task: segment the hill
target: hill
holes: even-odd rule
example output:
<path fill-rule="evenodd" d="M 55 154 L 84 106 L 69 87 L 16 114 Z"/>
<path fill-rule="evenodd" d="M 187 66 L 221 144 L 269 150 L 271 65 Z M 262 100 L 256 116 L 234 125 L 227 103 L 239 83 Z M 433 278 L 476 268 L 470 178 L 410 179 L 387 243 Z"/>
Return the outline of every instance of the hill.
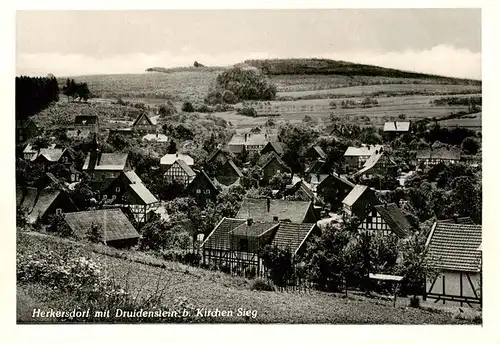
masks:
<path fill-rule="evenodd" d="M 25 233 L 19 232 L 17 244 L 18 259 L 33 259 L 41 252 L 52 252 L 57 255 L 70 253 L 91 263 L 96 261 L 104 268 L 104 272 L 129 292 L 139 298 L 149 299 L 153 295 L 157 295 L 154 306 L 159 308 L 171 306 L 179 298 L 193 304 L 196 308 L 234 310 L 235 315 L 238 308 L 257 311 L 257 316 L 248 318 L 241 317 L 195 318 L 197 322 L 221 322 L 226 323 L 243 322 L 266 323 L 313 323 L 348 324 L 462 324 L 471 322 L 452 318 L 450 314 L 431 312 L 421 309 L 405 307 L 406 299 L 398 298 L 398 306 L 394 308 L 389 300 L 374 299 L 352 294 L 347 299 L 336 294 L 311 291 L 304 293 L 291 293 L 251 291 L 251 280 L 193 267 L 148 256 L 147 253 L 119 250 L 101 245 L 82 243 L 36 233 Z M 18 283 L 17 290 L 18 299 L 17 320 L 22 323 L 33 323 L 32 312 L 34 308 L 57 308 L 63 301 L 66 308 L 88 309 L 82 302 L 73 296 L 51 291 L 40 284 L 28 282 Z M 123 322 L 139 321 L 123 318 L 114 321 Z M 96 321 L 110 321 L 110 319 L 92 319 Z"/>
<path fill-rule="evenodd" d="M 394 69 L 356 63 L 326 59 L 309 58 L 309 59 L 292 58 L 290 59 L 273 59 L 251 60 L 244 60 L 245 64 L 261 69 L 265 73 L 272 75 L 335 75 L 384 77 L 403 78 L 432 79 L 437 82 L 444 82 L 458 84 L 481 85 L 481 81 L 468 79 L 452 78 L 435 75 L 405 71 Z"/>

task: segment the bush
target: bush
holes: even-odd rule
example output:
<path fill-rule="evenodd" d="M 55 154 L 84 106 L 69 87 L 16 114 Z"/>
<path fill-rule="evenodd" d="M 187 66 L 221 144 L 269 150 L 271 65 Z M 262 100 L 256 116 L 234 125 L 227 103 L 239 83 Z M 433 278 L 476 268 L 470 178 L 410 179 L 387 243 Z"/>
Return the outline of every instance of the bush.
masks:
<path fill-rule="evenodd" d="M 237 103 L 238 99 L 237 98 L 233 92 L 229 90 L 225 90 L 222 94 L 222 99 L 225 103 L 229 104 L 233 104 Z"/>
<path fill-rule="evenodd" d="M 253 117 L 257 117 L 258 116 L 257 112 L 254 108 L 250 107 L 245 107 L 241 109 L 236 110 L 238 111 L 236 112 L 241 115 Z"/>
<path fill-rule="evenodd" d="M 91 242 L 94 243 L 98 243 L 102 241 L 103 239 L 103 233 L 102 229 L 100 225 L 93 222 L 92 221 L 91 227 L 87 230 L 86 235 L 86 239 Z"/>
<path fill-rule="evenodd" d="M 182 107 L 182 111 L 185 112 L 194 112 L 195 110 L 195 109 L 191 102 L 186 102 L 184 103 L 183 103 Z"/>
<path fill-rule="evenodd" d="M 411 297 L 410 300 L 410 306 L 415 308 L 419 308 L 420 306 L 420 299 L 419 297 L 415 295 L 416 296 Z"/>
<path fill-rule="evenodd" d="M 259 279 L 254 280 L 251 285 L 251 290 L 262 291 L 275 291 L 275 287 L 272 282 L 266 279 L 261 278 L 257 278 Z"/>
<path fill-rule="evenodd" d="M 252 70 L 244 70 L 237 68 L 233 68 L 225 71 L 217 76 L 216 83 L 217 89 L 232 92 L 237 99 L 244 100 L 270 100 L 275 99 L 277 90 L 275 85 L 271 84 L 269 80 L 265 75 L 259 74 Z"/>

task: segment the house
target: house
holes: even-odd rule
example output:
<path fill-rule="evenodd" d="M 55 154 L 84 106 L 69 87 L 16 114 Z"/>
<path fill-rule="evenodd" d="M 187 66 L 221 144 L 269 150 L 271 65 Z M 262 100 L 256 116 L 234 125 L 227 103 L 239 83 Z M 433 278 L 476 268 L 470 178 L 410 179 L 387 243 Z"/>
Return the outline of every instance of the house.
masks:
<path fill-rule="evenodd" d="M 82 133 L 86 133 L 95 134 L 99 133 L 100 127 L 99 121 L 99 117 L 96 115 L 76 115 L 75 118 L 73 127 L 74 131 Z"/>
<path fill-rule="evenodd" d="M 362 221 L 358 228 L 361 231 L 367 231 L 371 234 L 376 234 L 378 233 L 385 236 L 390 235 L 395 235 L 399 238 L 406 238 L 411 232 L 411 226 L 406 217 L 399 207 L 393 203 L 387 204 L 375 205 Z"/>
<path fill-rule="evenodd" d="M 362 167 L 367 160 L 372 156 L 375 151 L 377 151 L 384 147 L 381 145 L 363 145 L 360 147 L 349 147 L 344 154 L 345 162 L 348 166 L 352 167 L 357 169 Z"/>
<path fill-rule="evenodd" d="M 476 307 L 482 304 L 482 291 L 481 258 L 482 226 L 474 224 L 464 224 L 447 221 L 436 221 L 433 226 L 426 243 L 428 254 L 428 262 L 430 266 L 438 271 L 438 275 L 434 278 L 427 279 L 425 297 L 447 305 Z"/>
<path fill-rule="evenodd" d="M 129 162 L 127 153 L 102 153 L 99 151 L 93 151 L 87 155 L 83 167 L 83 171 L 89 174 L 92 180 L 98 182 L 103 182 L 109 179 L 113 179 L 119 176 L 120 172 L 132 170 Z"/>
<path fill-rule="evenodd" d="M 229 186 L 238 182 L 243 175 L 241 171 L 235 164 L 232 160 L 228 160 L 215 171 L 215 179 L 220 183 L 226 186 Z"/>
<path fill-rule="evenodd" d="M 30 139 L 35 137 L 39 135 L 39 130 L 37 126 L 34 121 L 30 119 L 25 119 L 27 120 L 16 120 L 16 142 L 24 142 Z"/>
<path fill-rule="evenodd" d="M 60 215 L 64 213 L 77 211 L 78 209 L 71 199 L 64 191 L 47 188 L 40 190 L 33 187 L 22 188 L 18 187 L 16 190 L 16 204 L 18 208 L 23 208 L 27 216 L 28 223 L 34 223 L 38 220 L 46 224 L 51 215 Z"/>
<path fill-rule="evenodd" d="M 220 148 L 217 148 L 207 159 L 207 165 L 219 164 L 221 165 L 227 162 L 230 158 L 226 152 Z"/>
<path fill-rule="evenodd" d="M 386 133 L 405 133 L 409 132 L 410 126 L 410 121 L 400 121 L 402 122 L 396 121 L 392 121 L 394 122 L 385 122 L 383 131 Z"/>
<path fill-rule="evenodd" d="M 288 221 L 294 223 L 309 223 L 316 222 L 316 217 L 314 211 L 312 201 L 295 201 L 275 199 L 261 199 L 245 198 L 235 218 L 244 219 L 252 218 L 255 221 L 262 221 L 266 222 L 277 221 Z"/>
<path fill-rule="evenodd" d="M 291 170 L 286 165 L 282 159 L 274 152 L 271 152 L 266 155 L 260 158 L 257 164 L 261 167 L 263 171 L 263 175 L 262 179 L 263 183 L 267 184 L 273 176 L 279 173 L 291 173 Z"/>
<path fill-rule="evenodd" d="M 333 209 L 335 209 L 342 206 L 342 202 L 355 186 L 355 184 L 349 180 L 344 176 L 340 175 L 336 173 L 326 175 L 323 179 L 320 175 L 318 178 L 318 182 L 316 186 L 316 193 L 319 198 L 326 204 L 330 204 Z"/>
<path fill-rule="evenodd" d="M 313 204 L 319 203 L 319 201 L 315 194 L 309 185 L 305 181 L 298 177 L 296 181 L 292 180 L 291 184 L 286 186 L 285 195 L 286 200 L 291 197 L 294 199 L 303 200 L 307 200 L 313 202 Z"/>
<path fill-rule="evenodd" d="M 214 201 L 220 192 L 214 183 L 204 170 L 201 170 L 187 187 L 186 192 L 190 195 L 195 198 L 196 202 L 202 207 L 206 204 L 208 200 Z"/>
<path fill-rule="evenodd" d="M 416 158 L 418 165 L 432 166 L 440 163 L 449 164 L 454 164 L 460 162 L 461 154 L 461 150 L 457 147 L 444 146 L 437 148 L 433 148 L 422 150 L 418 150 Z"/>
<path fill-rule="evenodd" d="M 160 160 L 160 169 L 163 173 L 164 172 L 173 165 L 175 161 L 179 160 L 183 160 L 187 165 L 191 167 L 195 164 L 193 158 L 186 154 L 176 153 L 174 154 L 165 154 Z"/>
<path fill-rule="evenodd" d="M 374 151 L 372 155 L 365 162 L 360 170 L 353 174 L 353 176 L 360 176 L 362 175 L 367 176 L 379 173 L 385 173 L 387 166 L 396 166 L 396 163 L 390 159 L 382 148 Z"/>
<path fill-rule="evenodd" d="M 184 160 L 177 159 L 167 170 L 164 174 L 165 179 L 171 184 L 174 180 L 183 185 L 186 186 L 195 178 L 196 174 L 188 165 Z"/>
<path fill-rule="evenodd" d="M 145 134 L 147 135 L 143 136 L 142 139 L 143 141 L 152 142 L 164 143 L 168 143 L 169 141 L 169 137 L 164 134 L 162 134 L 157 132 L 155 133 Z"/>
<path fill-rule="evenodd" d="M 250 152 L 260 152 L 268 143 L 273 141 L 277 141 L 277 135 L 273 133 L 264 132 L 266 133 L 253 133 L 235 134 L 230 140 L 227 145 L 228 151 L 235 154 L 241 153 L 245 151 Z"/>
<path fill-rule="evenodd" d="M 102 240 L 104 244 L 120 248 L 133 246 L 138 243 L 139 234 L 128 219 L 121 209 L 116 208 L 114 209 L 107 209 L 86 211 L 70 213 L 64 215 L 65 221 L 77 237 L 81 239 L 85 238 L 88 231 L 94 224 L 100 227 L 102 231 Z"/>
<path fill-rule="evenodd" d="M 342 203 L 343 213 L 348 217 L 355 216 L 360 219 L 364 219 L 375 205 L 379 204 L 379 203 L 374 191 L 367 186 L 363 185 L 356 184 L 348 195 L 343 199 Z"/>
<path fill-rule="evenodd" d="M 261 255 L 262 249 L 268 245 L 290 250 L 293 256 L 302 254 L 308 242 L 321 232 L 315 223 L 292 223 L 276 221 L 256 221 L 250 218 L 246 219 L 223 218 L 216 226 L 201 245 L 203 252 L 203 264 L 225 267 L 231 272 L 249 275 L 265 276 L 266 272 Z"/>
<path fill-rule="evenodd" d="M 108 184 L 106 186 L 101 192 L 101 198 L 108 200 L 109 204 L 123 208 L 128 208 L 131 212 L 138 223 L 142 223 L 147 221 L 151 215 L 151 214 L 159 205 L 158 199 L 149 191 L 140 178 L 134 171 L 122 171 L 117 178 Z"/>
<path fill-rule="evenodd" d="M 69 166 L 73 164 L 74 160 L 74 152 L 72 149 L 64 148 L 41 148 L 36 156 L 37 157 L 32 158 L 32 161 L 43 164 L 46 168 L 47 167 L 54 164 L 60 163 Z"/>
<path fill-rule="evenodd" d="M 271 141 L 273 142 L 268 142 L 260 152 L 260 155 L 264 155 L 270 152 L 274 152 L 275 153 L 279 156 L 281 156 L 283 155 L 285 151 L 285 147 L 283 143 L 275 141 Z"/>
<path fill-rule="evenodd" d="M 23 159 L 26 160 L 33 161 L 38 155 L 39 151 L 32 146 L 32 144 L 27 144 L 23 151 Z M 56 147 L 56 145 L 55 144 L 51 144 L 48 148 L 52 149 Z"/>
<path fill-rule="evenodd" d="M 305 173 L 311 176 L 314 174 L 328 175 L 330 171 L 325 161 L 320 159 L 314 161 L 305 169 Z"/>
<path fill-rule="evenodd" d="M 327 155 L 322 148 L 318 145 L 314 145 L 307 150 L 306 155 L 309 159 L 314 160 L 321 160 L 325 161 L 327 159 Z"/>
<path fill-rule="evenodd" d="M 136 118 L 132 125 L 132 129 L 135 131 L 144 132 L 155 132 L 156 130 L 156 121 L 155 123 L 149 115 L 145 112 L 143 112 Z"/>

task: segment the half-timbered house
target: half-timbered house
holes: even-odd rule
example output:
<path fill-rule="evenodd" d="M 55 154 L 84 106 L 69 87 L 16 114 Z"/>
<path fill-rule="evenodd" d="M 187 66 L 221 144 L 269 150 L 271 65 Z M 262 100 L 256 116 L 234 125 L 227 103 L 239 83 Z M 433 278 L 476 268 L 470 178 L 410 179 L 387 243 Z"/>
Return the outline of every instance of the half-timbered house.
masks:
<path fill-rule="evenodd" d="M 186 186 L 195 178 L 196 174 L 187 164 L 184 160 L 179 159 L 174 162 L 167 170 L 164 174 L 165 180 L 171 183 L 171 182 L 175 181 L 185 186 Z"/>
<path fill-rule="evenodd" d="M 365 218 L 370 211 L 371 211 L 372 207 L 380 203 L 377 198 L 374 191 L 368 187 L 364 185 L 356 184 L 350 192 L 344 199 L 342 202 L 342 207 L 344 215 L 348 217 L 355 216 L 359 219 Z"/>
<path fill-rule="evenodd" d="M 363 145 L 360 147 L 349 147 L 344 154 L 345 162 L 348 166 L 352 167 L 357 169 L 362 167 L 367 160 L 372 156 L 374 152 L 379 150 L 384 146 L 380 145 Z"/>
<path fill-rule="evenodd" d="M 399 207 L 395 203 L 386 204 L 375 205 L 372 209 L 361 222 L 358 228 L 361 231 L 365 231 L 371 234 L 380 234 L 385 236 L 394 235 L 400 238 L 406 238 L 411 232 L 411 226 L 406 217 Z"/>
<path fill-rule="evenodd" d="M 189 167 L 195 166 L 194 165 L 194 161 L 192 157 L 186 154 L 176 153 L 173 154 L 165 154 L 160 160 L 160 169 L 163 173 L 164 172 L 170 168 L 174 163 L 175 161 L 180 160 L 184 161 Z"/>
<path fill-rule="evenodd" d="M 420 150 L 417 153 L 416 159 L 418 165 L 431 166 L 436 165 L 440 163 L 447 164 L 455 164 L 460 162 L 461 154 L 460 148 L 447 146 L 443 146 L 443 147 Z"/>
<path fill-rule="evenodd" d="M 143 112 L 136 118 L 132 125 L 132 129 L 135 131 L 140 132 L 153 132 L 153 134 L 156 130 L 156 124 L 152 119 L 146 112 Z"/>
<path fill-rule="evenodd" d="M 474 224 L 463 224 L 450 221 L 437 221 L 433 226 L 426 243 L 428 254 L 428 261 L 430 266 L 438 271 L 438 276 L 426 280 L 425 298 L 451 306 L 462 306 L 477 307 L 482 304 L 481 287 L 482 283 L 481 268 L 481 252 L 480 248 L 482 241 L 482 226 Z"/>

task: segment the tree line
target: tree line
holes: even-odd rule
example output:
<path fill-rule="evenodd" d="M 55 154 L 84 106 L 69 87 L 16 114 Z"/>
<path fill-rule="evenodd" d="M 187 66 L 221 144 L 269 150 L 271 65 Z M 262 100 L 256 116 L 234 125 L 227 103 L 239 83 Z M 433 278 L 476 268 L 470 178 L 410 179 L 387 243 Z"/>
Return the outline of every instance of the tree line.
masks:
<path fill-rule="evenodd" d="M 73 78 L 71 80 L 68 78 L 64 87 L 63 88 L 63 94 L 67 96 L 69 102 L 71 97 L 73 101 L 74 100 L 77 99 L 80 101 L 82 100 L 87 101 L 91 96 L 90 90 L 89 89 L 87 83 L 76 83 Z"/>
<path fill-rule="evenodd" d="M 57 80 L 54 76 L 46 77 L 33 77 L 21 76 L 16 78 L 16 119 L 26 119 L 48 107 L 51 103 L 59 100 L 59 89 Z"/>

